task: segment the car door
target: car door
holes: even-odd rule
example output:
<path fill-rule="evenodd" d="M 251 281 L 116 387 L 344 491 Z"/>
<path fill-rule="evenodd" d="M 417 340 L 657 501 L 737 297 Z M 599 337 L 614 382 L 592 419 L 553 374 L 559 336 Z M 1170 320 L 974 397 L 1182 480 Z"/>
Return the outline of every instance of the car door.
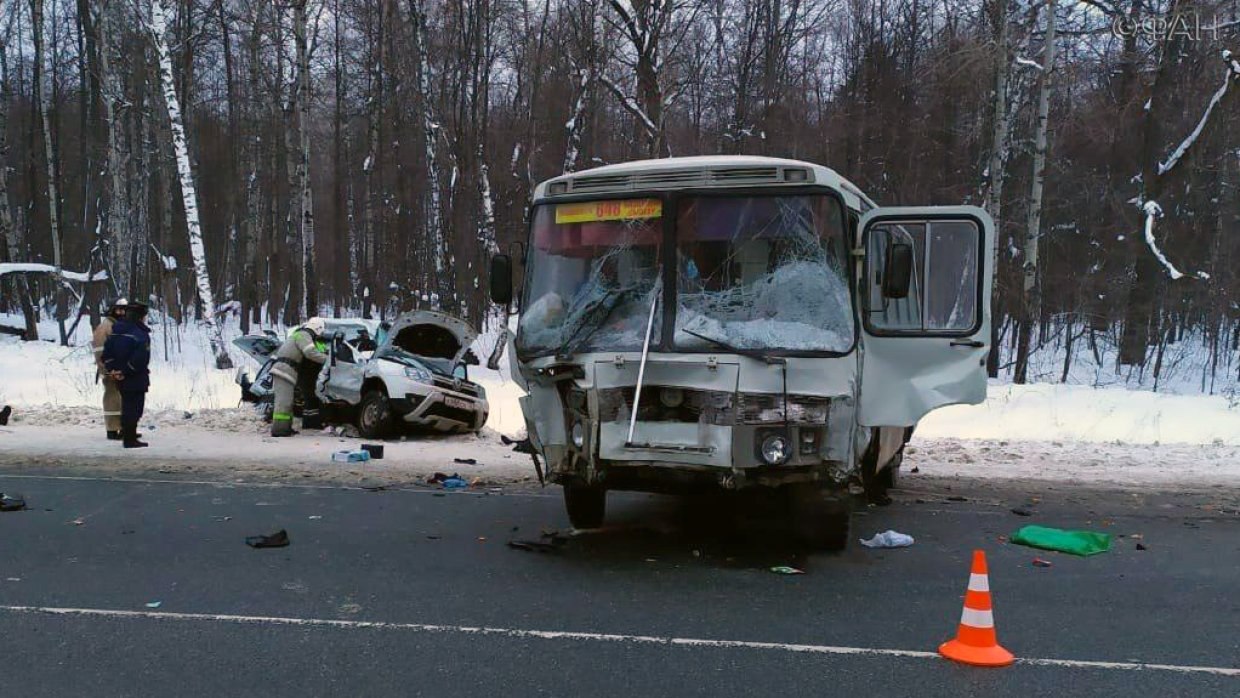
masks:
<path fill-rule="evenodd" d="M 331 401 L 341 401 L 354 405 L 360 403 L 366 365 L 369 360 L 361 357 L 355 347 L 338 336 L 330 343 L 328 359 L 321 373 L 315 389 L 320 398 Z"/>
<path fill-rule="evenodd" d="M 949 404 L 980 404 L 986 396 L 986 360 L 990 339 L 994 236 L 993 221 L 983 209 L 970 206 L 947 207 L 893 207 L 872 209 L 861 218 L 862 278 L 858 287 L 863 336 L 858 420 L 862 426 L 912 426 L 929 411 Z M 907 293 L 901 298 L 898 277 L 901 257 L 909 269 Z M 883 284 L 886 273 L 890 285 Z"/>

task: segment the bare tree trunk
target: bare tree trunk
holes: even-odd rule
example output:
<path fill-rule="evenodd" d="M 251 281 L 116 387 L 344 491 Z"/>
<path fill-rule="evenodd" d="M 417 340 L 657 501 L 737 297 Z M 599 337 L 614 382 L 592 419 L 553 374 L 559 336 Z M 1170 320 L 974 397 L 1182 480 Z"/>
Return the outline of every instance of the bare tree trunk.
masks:
<path fill-rule="evenodd" d="M 47 173 L 47 192 L 49 223 L 49 231 L 53 248 L 53 263 L 58 277 L 63 269 L 61 233 L 59 223 L 59 195 L 57 185 L 58 174 L 53 149 L 53 139 L 49 117 L 50 106 L 43 82 L 45 64 L 44 55 L 43 27 L 44 21 L 43 11 L 44 5 L 43 0 L 30 0 L 31 6 L 34 56 L 33 101 L 37 110 L 41 133 L 45 168 Z M 66 299 L 63 288 L 58 280 L 56 297 L 57 301 L 56 315 L 60 331 L 60 343 L 67 346 L 68 340 L 65 331 Z"/>
<path fill-rule="evenodd" d="M 8 123 L 8 108 L 11 98 L 8 73 L 7 56 L 0 55 L 2 74 L 0 74 L 0 242 L 6 246 L 6 260 L 16 262 L 22 251 L 21 231 L 13 223 L 9 202 L 8 185 L 8 175 L 10 167 L 9 148 L 7 135 Z M 37 317 L 34 306 L 31 301 L 29 285 L 25 274 L 12 274 L 11 283 L 16 293 L 23 314 L 25 325 L 23 340 L 34 341 L 38 339 Z"/>
<path fill-rule="evenodd" d="M 166 40 L 167 16 L 161 0 L 151 0 L 152 18 L 150 29 L 155 48 L 179 175 L 190 248 L 196 277 L 199 297 L 203 307 L 202 319 L 206 326 L 217 368 L 222 369 L 232 368 L 232 363 L 223 340 L 221 329 L 216 320 L 214 295 L 211 287 L 199 216 L 196 190 L 191 169 L 187 141 L 182 121 L 179 101 L 176 93 L 171 61 Z"/>
<path fill-rule="evenodd" d="M 1032 330 L 1032 326 L 1039 312 L 1038 265 L 1038 251 L 1048 142 L 1047 138 L 1050 94 L 1055 61 L 1057 0 L 1046 0 L 1046 27 L 1040 79 L 1031 189 L 1025 236 L 1023 274 L 1022 317 L 1014 376 L 1014 383 L 1026 383 Z"/>
<path fill-rule="evenodd" d="M 422 127 L 427 170 L 426 235 L 434 269 L 434 287 L 441 293 L 452 286 L 447 278 L 447 271 L 454 263 L 444 237 L 443 224 L 443 210 L 436 150 L 436 136 L 440 127 L 434 115 L 430 59 L 427 47 L 427 20 L 425 0 L 411 0 L 410 9 L 413 22 L 414 49 L 417 66 L 417 88 L 422 107 Z"/>
<path fill-rule="evenodd" d="M 993 111 L 992 146 L 988 169 L 989 181 L 985 204 L 986 209 L 994 221 L 996 238 L 1002 239 L 1001 232 L 1003 228 L 1002 205 L 1006 155 L 1009 145 L 1009 123 L 1007 115 L 1007 88 L 1010 63 L 1008 52 L 1008 0 L 994 0 L 995 44 L 994 52 L 995 76 Z M 987 372 L 991 378 L 997 377 L 1000 357 L 998 336 L 1001 323 L 992 322 L 991 344 L 987 359 Z M 1001 247 L 996 240 L 993 258 L 993 268 L 998 271 L 1000 258 L 999 251 Z M 992 306 L 999 308 L 999 284 L 994 284 Z"/>
<path fill-rule="evenodd" d="M 310 177 L 309 102 L 310 97 L 309 66 L 307 43 L 307 0 L 301 0 L 294 5 L 294 34 L 298 66 L 297 96 L 298 128 L 300 142 L 298 167 L 298 194 L 300 198 L 300 234 L 302 245 L 302 279 L 301 316 L 307 318 L 318 314 L 317 281 L 315 270 L 315 237 L 312 186 Z"/>

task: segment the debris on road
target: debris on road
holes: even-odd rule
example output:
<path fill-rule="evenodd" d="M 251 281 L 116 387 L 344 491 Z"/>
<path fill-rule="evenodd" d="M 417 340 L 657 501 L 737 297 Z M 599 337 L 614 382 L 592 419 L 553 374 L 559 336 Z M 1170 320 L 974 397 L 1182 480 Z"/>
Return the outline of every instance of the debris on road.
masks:
<path fill-rule="evenodd" d="M 427 480 L 428 484 L 438 484 L 445 489 L 458 489 L 467 487 L 469 483 L 457 474 L 447 475 L 440 472 L 436 472 Z"/>
<path fill-rule="evenodd" d="M 920 470 L 918 466 L 914 466 L 910 471 L 910 473 L 915 474 L 921 473 L 920 472 Z"/>
<path fill-rule="evenodd" d="M 1141 542 L 1137 542 L 1135 546 L 1135 549 L 1139 551 L 1147 551 L 1148 549 L 1146 545 Z"/>
<path fill-rule="evenodd" d="M 1112 538 L 1110 534 L 1089 531 L 1065 530 L 1033 525 L 1020 528 L 1011 536 L 1010 542 L 1025 546 L 1083 556 L 1089 556 L 1109 551 Z"/>
<path fill-rule="evenodd" d="M 333 453 L 330 459 L 334 462 L 346 462 L 350 463 L 370 461 L 371 455 L 367 450 L 342 450 Z"/>
<path fill-rule="evenodd" d="M 476 465 L 478 461 L 473 458 L 454 458 L 454 463 L 458 464 L 471 465 Z"/>
<path fill-rule="evenodd" d="M 557 552 L 561 546 L 556 544 L 542 541 L 524 540 L 511 540 L 506 543 L 509 548 L 531 552 L 548 553 Z"/>
<path fill-rule="evenodd" d="M 157 609 L 162 605 L 162 601 L 154 601 L 145 604 L 145 607 L 151 609 Z"/>
<path fill-rule="evenodd" d="M 245 543 L 252 548 L 270 548 L 285 547 L 291 544 L 286 530 L 282 529 L 277 532 L 269 535 L 250 536 L 245 539 Z"/>
<path fill-rule="evenodd" d="M 1035 557 L 1032 562 L 1033 567 L 1047 568 L 1052 567 L 1053 563 L 1047 560 L 1040 558 Z"/>
<path fill-rule="evenodd" d="M 7 405 L 0 409 L 0 426 L 7 426 L 12 413 L 12 407 Z"/>
<path fill-rule="evenodd" d="M 79 519 L 75 519 L 70 522 L 76 526 L 81 526 L 85 524 L 85 520 L 81 518 L 77 518 Z"/>
<path fill-rule="evenodd" d="M 370 458 L 376 460 L 384 458 L 384 446 L 379 444 L 368 444 L 364 443 L 359 447 L 368 453 Z"/>
<path fill-rule="evenodd" d="M 212 519 L 218 522 L 226 522 L 231 520 L 233 518 L 230 516 L 213 516 Z"/>
<path fill-rule="evenodd" d="M 1011 513 L 1018 516 L 1027 517 L 1033 516 L 1033 511 L 1029 509 L 1021 507 L 1011 509 Z"/>
<path fill-rule="evenodd" d="M 967 498 L 962 496 L 957 495 L 947 496 L 946 499 L 947 501 L 958 502 L 967 502 L 968 500 Z"/>
<path fill-rule="evenodd" d="M 323 517 L 320 515 L 310 515 L 312 516 L 308 516 L 308 520 L 321 520 Z"/>
<path fill-rule="evenodd" d="M 26 501 L 22 495 L 11 495 L 0 493 L 0 512 L 7 512 L 24 510 L 26 507 Z"/>
<path fill-rule="evenodd" d="M 788 575 L 797 575 L 806 574 L 803 570 L 789 566 L 772 566 L 769 571 L 777 574 Z"/>
<path fill-rule="evenodd" d="M 908 547 L 913 545 L 915 541 L 913 537 L 893 530 L 889 530 L 884 532 L 876 534 L 870 539 L 861 539 L 860 542 L 863 546 L 870 548 L 889 548 Z"/>

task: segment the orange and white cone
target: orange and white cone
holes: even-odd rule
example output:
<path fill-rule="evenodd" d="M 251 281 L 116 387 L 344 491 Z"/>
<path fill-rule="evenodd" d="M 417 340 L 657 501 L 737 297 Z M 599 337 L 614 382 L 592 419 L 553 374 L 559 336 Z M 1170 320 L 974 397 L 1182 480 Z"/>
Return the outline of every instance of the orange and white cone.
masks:
<path fill-rule="evenodd" d="M 1011 665 L 1015 660 L 1014 655 L 998 644 L 994 621 L 985 555 L 982 550 L 974 550 L 972 567 L 963 610 L 956 638 L 939 646 L 939 653 L 946 658 L 969 665 L 994 667 Z"/>

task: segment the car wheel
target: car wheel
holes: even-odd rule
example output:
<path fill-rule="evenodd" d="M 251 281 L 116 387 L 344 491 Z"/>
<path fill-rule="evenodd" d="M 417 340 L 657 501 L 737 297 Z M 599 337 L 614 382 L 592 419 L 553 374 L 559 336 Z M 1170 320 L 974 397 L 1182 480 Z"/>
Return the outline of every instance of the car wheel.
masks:
<path fill-rule="evenodd" d="M 377 389 L 373 389 L 365 393 L 359 407 L 357 420 L 359 432 L 364 438 L 383 438 L 391 431 L 393 418 L 391 408 L 386 393 Z"/>
<path fill-rule="evenodd" d="M 605 519 L 606 499 L 606 490 L 600 487 L 594 487 L 575 485 L 564 485 L 563 490 L 566 509 L 571 525 L 577 529 L 593 529 L 601 527 Z"/>

